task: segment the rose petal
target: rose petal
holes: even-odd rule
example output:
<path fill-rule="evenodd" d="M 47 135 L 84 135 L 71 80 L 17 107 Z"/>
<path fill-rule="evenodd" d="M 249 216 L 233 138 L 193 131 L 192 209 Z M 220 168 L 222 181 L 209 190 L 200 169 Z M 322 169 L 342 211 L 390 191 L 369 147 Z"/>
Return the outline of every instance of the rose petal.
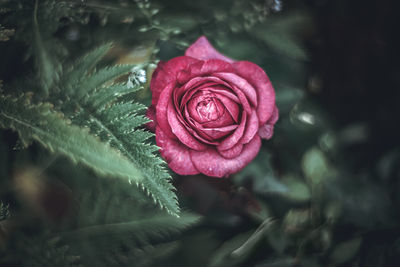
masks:
<path fill-rule="evenodd" d="M 258 131 L 259 127 L 259 124 L 257 114 L 255 110 L 253 109 L 251 114 L 252 115 L 248 116 L 245 128 L 242 139 L 241 138 L 240 143 L 245 144 L 252 140 L 254 136 Z"/>
<path fill-rule="evenodd" d="M 222 115 L 221 117 L 220 117 L 216 120 L 203 123 L 202 124 L 203 127 L 206 128 L 216 128 L 225 127 L 233 125 L 237 125 L 232 118 L 228 111 L 225 110 Z"/>
<path fill-rule="evenodd" d="M 179 142 L 180 141 L 170 139 L 158 126 L 156 129 L 156 141 L 157 145 L 161 148 L 160 152 L 162 156 L 166 161 L 171 169 L 175 172 L 182 175 L 192 175 L 200 173 L 195 167 L 192 162 L 190 156 L 189 148 Z"/>
<path fill-rule="evenodd" d="M 159 62 L 157 67 L 153 73 L 152 78 L 150 84 L 150 88 L 152 92 L 152 105 L 156 106 L 157 105 L 160 94 L 169 83 L 176 83 L 177 78 L 177 74 L 182 70 L 187 69 L 189 65 L 199 61 L 191 57 L 181 56 L 172 59 L 166 62 Z"/>
<path fill-rule="evenodd" d="M 170 101 L 173 90 L 175 85 L 171 83 L 166 86 L 166 87 L 161 93 L 156 108 L 156 116 L 157 124 L 162 130 L 169 138 L 176 138 L 176 136 L 172 133 L 171 128 L 168 121 L 167 110 L 168 105 Z"/>
<path fill-rule="evenodd" d="M 187 104 L 187 106 L 190 116 L 200 123 L 206 122 L 213 121 L 221 117 L 224 112 L 225 108 L 221 101 L 215 97 L 215 94 L 210 92 L 206 90 L 200 90 L 193 96 Z"/>
<path fill-rule="evenodd" d="M 224 106 L 231 116 L 233 120 L 237 123 L 239 118 L 239 112 L 240 114 L 239 106 L 233 101 L 229 98 L 225 96 L 220 94 L 216 94 L 216 97 L 222 102 Z"/>
<path fill-rule="evenodd" d="M 202 36 L 196 41 L 186 50 L 185 55 L 188 56 L 201 60 L 214 59 L 218 59 L 231 63 L 235 61 L 219 53 L 209 42 L 205 36 Z"/>
<path fill-rule="evenodd" d="M 232 85 L 232 90 L 235 92 L 239 99 L 240 103 L 245 111 L 248 113 L 246 114 L 251 114 L 251 111 L 252 109 L 247 99 L 247 98 L 243 92 L 234 85 Z"/>
<path fill-rule="evenodd" d="M 255 136 L 248 144 L 244 145 L 243 149 L 241 153 L 237 158 L 227 159 L 220 155 L 215 148 L 209 147 L 204 151 L 198 151 L 190 150 L 191 159 L 196 169 L 208 176 L 219 177 L 226 177 L 233 173 L 237 172 L 243 168 L 254 159 L 258 152 L 260 148 L 261 144 L 261 140 L 259 136 Z"/>
<path fill-rule="evenodd" d="M 221 85 L 213 85 L 208 88 L 208 90 L 215 93 L 219 95 L 222 95 L 227 97 L 233 101 L 237 103 L 240 103 L 240 101 L 238 97 L 233 93 L 232 89 L 231 89 L 228 87 Z"/>
<path fill-rule="evenodd" d="M 218 59 L 208 59 L 210 60 L 201 61 L 195 62 L 197 63 L 192 64 L 186 69 L 179 72 L 177 77 L 180 84 L 183 84 L 194 77 L 209 76 L 214 73 L 221 72 L 233 72 L 235 71 L 231 64 L 225 61 Z"/>
<path fill-rule="evenodd" d="M 183 99 L 183 95 L 186 93 L 190 92 L 191 89 L 198 89 L 201 85 L 201 89 L 207 83 L 213 83 L 223 85 L 227 87 L 228 88 L 230 87 L 229 84 L 222 80 L 216 77 L 211 76 L 207 76 L 205 77 L 196 77 L 190 80 L 182 86 L 176 89 L 175 93 L 173 94 L 176 94 L 178 99 Z"/>
<path fill-rule="evenodd" d="M 228 135 L 229 134 L 239 126 L 236 124 L 226 126 L 205 128 L 203 124 L 197 122 L 191 118 L 187 110 L 188 109 L 184 109 L 184 114 L 189 125 L 188 131 L 192 133 L 197 139 L 205 143 L 215 145 L 219 145 L 220 142 L 217 140 Z"/>
<path fill-rule="evenodd" d="M 217 128 L 200 128 L 197 130 L 204 132 L 214 140 L 217 140 L 227 135 L 233 131 L 239 126 L 236 125 L 228 125 L 230 126 L 225 126 Z"/>
<path fill-rule="evenodd" d="M 268 121 L 267 120 L 267 124 L 274 124 L 278 121 L 279 117 L 279 111 L 276 105 L 275 104 L 274 109 L 272 115 Z"/>
<path fill-rule="evenodd" d="M 242 138 L 246 123 L 247 119 L 247 114 L 244 112 L 243 111 L 241 121 L 239 125 L 233 133 L 225 139 L 221 141 L 221 142 L 218 147 L 218 150 L 226 150 L 231 148 L 238 143 L 238 141 Z"/>
<path fill-rule="evenodd" d="M 250 101 L 253 106 L 256 107 L 257 105 L 257 95 L 255 90 L 246 80 L 239 76 L 233 73 L 219 72 L 221 73 L 214 73 L 213 76 L 220 78 L 225 81 L 229 83 L 234 85 L 243 92 Z"/>
<path fill-rule="evenodd" d="M 184 144 L 190 148 L 194 149 L 195 150 L 204 150 L 208 147 L 204 144 L 203 144 L 194 138 L 193 136 L 179 120 L 177 116 L 176 111 L 174 107 L 171 98 L 167 108 L 167 116 L 170 127 L 174 135 Z"/>
<path fill-rule="evenodd" d="M 279 117 L 279 115 L 277 107 L 275 106 L 273 113 L 271 117 L 271 118 L 267 121 L 268 122 L 260 127 L 258 132 L 261 138 L 269 140 L 267 139 L 270 139 L 272 137 L 274 128 L 274 125 L 277 121 Z"/>
<path fill-rule="evenodd" d="M 221 150 L 223 151 L 218 150 L 219 154 L 226 158 L 230 159 L 238 157 L 241 153 L 244 145 L 240 143 L 238 143 L 230 149 L 226 150 Z"/>
<path fill-rule="evenodd" d="M 183 97 L 180 98 L 179 93 L 176 93 L 174 97 L 174 98 L 178 100 L 175 101 L 180 101 L 180 108 L 182 109 L 184 105 L 186 105 L 190 100 L 193 96 L 193 95 L 197 93 L 201 90 L 208 91 L 211 93 L 210 89 L 217 84 L 213 82 L 205 82 L 195 87 L 188 89 L 184 93 Z"/>
<path fill-rule="evenodd" d="M 238 75 L 239 75 L 247 81 L 254 87 L 257 92 L 258 98 L 257 114 L 259 119 L 260 125 L 265 124 L 272 114 L 275 104 L 275 94 L 274 89 L 268 77 L 264 71 L 260 67 L 255 64 L 251 62 L 245 61 L 234 62 L 233 65 Z"/>

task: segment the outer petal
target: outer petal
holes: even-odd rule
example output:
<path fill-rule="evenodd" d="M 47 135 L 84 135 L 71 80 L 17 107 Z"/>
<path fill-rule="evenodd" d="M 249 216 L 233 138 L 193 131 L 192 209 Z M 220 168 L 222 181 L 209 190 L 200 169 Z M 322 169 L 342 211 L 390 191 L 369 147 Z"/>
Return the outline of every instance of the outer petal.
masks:
<path fill-rule="evenodd" d="M 188 56 L 201 60 L 214 59 L 218 59 L 231 63 L 235 61 L 219 53 L 209 42 L 205 36 L 202 36 L 197 40 L 186 50 L 185 55 Z"/>
<path fill-rule="evenodd" d="M 264 71 L 260 67 L 255 64 L 251 62 L 245 61 L 234 62 L 233 65 L 237 74 L 244 78 L 247 81 L 257 90 L 258 99 L 257 114 L 259 119 L 260 125 L 265 124 L 271 116 L 275 105 L 275 92 L 273 87 L 268 77 Z"/>
<path fill-rule="evenodd" d="M 245 144 L 252 140 L 254 136 L 257 132 L 259 130 L 259 126 L 258 119 L 256 113 L 257 112 L 253 109 L 251 114 L 252 115 L 248 116 L 244 133 L 242 138 L 240 141 L 240 143 Z"/>
<path fill-rule="evenodd" d="M 268 122 L 260 127 L 258 132 L 261 138 L 269 140 L 267 139 L 270 139 L 272 137 L 274 128 L 274 125 L 277 121 L 279 117 L 279 115 L 277 107 L 275 106 L 273 113 L 271 117 L 271 118 L 267 121 Z"/>
<path fill-rule="evenodd" d="M 178 81 L 182 84 L 195 77 L 208 76 L 218 72 L 224 72 L 231 73 L 235 71 L 231 64 L 225 61 L 218 59 L 208 59 L 210 60 L 200 61 L 190 65 L 189 68 L 178 73 Z"/>
<path fill-rule="evenodd" d="M 176 138 L 172 131 L 168 121 L 167 111 L 168 105 L 170 101 L 172 93 L 174 89 L 174 85 L 175 84 L 171 83 L 166 86 L 165 90 L 162 91 L 156 107 L 156 116 L 157 126 L 159 126 L 166 135 L 171 138 Z"/>
<path fill-rule="evenodd" d="M 223 151 L 218 150 L 219 154 L 223 156 L 225 158 L 230 159 L 238 157 L 241 153 L 244 145 L 240 143 L 239 143 L 230 149 L 226 150 L 221 150 Z"/>
<path fill-rule="evenodd" d="M 242 151 L 238 157 L 230 159 L 226 159 L 217 152 L 215 148 L 210 147 L 204 151 L 198 151 L 190 150 L 191 159 L 196 169 L 208 176 L 219 177 L 226 177 L 233 173 L 237 172 L 243 168 L 254 159 L 258 152 L 260 148 L 261 144 L 261 140 L 259 136 L 255 136 L 253 140 L 244 146 Z"/>
<path fill-rule="evenodd" d="M 158 126 L 156 129 L 156 144 L 161 147 L 160 152 L 163 157 L 167 162 L 170 168 L 175 172 L 182 175 L 192 175 L 200 173 L 195 167 L 192 162 L 190 156 L 189 148 L 179 142 L 179 141 L 168 138 Z"/>
<path fill-rule="evenodd" d="M 199 61 L 191 57 L 181 56 L 172 59 L 166 62 L 159 62 L 157 67 L 153 73 L 150 85 L 150 88 L 152 92 L 152 105 L 157 105 L 159 97 L 161 93 L 164 89 L 169 83 L 175 83 L 177 80 L 177 76 L 180 71 L 187 69 L 189 65 Z"/>

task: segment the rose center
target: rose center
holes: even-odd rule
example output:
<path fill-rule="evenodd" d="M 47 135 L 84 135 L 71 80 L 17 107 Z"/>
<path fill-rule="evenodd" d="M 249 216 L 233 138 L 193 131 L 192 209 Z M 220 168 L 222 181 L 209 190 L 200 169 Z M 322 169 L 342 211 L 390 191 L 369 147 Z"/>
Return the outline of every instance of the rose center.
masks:
<path fill-rule="evenodd" d="M 218 102 L 217 104 L 215 98 L 205 98 L 204 100 L 198 103 L 196 109 L 197 113 L 202 120 L 206 121 L 210 121 L 218 119 L 223 113 L 223 110 L 221 110 L 221 106 Z"/>

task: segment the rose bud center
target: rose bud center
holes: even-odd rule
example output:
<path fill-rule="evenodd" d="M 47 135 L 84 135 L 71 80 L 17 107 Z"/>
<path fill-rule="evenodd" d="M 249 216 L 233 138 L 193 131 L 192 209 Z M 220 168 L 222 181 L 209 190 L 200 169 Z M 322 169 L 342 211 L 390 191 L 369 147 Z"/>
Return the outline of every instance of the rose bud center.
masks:
<path fill-rule="evenodd" d="M 196 110 L 202 122 L 212 121 L 217 119 L 222 115 L 224 111 L 224 107 L 223 106 L 218 99 L 207 97 L 202 101 L 197 104 Z"/>

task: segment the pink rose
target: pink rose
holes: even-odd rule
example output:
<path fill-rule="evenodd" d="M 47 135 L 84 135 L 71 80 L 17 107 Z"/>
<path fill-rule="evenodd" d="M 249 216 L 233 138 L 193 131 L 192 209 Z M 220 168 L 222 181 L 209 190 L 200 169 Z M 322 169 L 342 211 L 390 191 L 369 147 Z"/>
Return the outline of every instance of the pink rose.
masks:
<path fill-rule="evenodd" d="M 161 148 L 160 152 L 172 170 L 181 175 L 191 175 L 202 173 L 209 176 L 220 177 L 225 177 L 242 169 L 257 155 L 261 145 L 261 138 L 270 139 L 273 133 L 273 127 L 278 118 L 278 111 L 275 102 L 275 93 L 272 85 L 267 75 L 259 66 L 247 61 L 235 61 L 221 54 L 213 48 L 204 35 L 187 49 L 184 56 L 177 57 L 165 62 L 160 62 L 153 74 L 150 86 L 152 93 L 152 104 L 147 112 L 147 116 L 154 121 L 149 125 L 155 132 L 157 145 Z"/>

